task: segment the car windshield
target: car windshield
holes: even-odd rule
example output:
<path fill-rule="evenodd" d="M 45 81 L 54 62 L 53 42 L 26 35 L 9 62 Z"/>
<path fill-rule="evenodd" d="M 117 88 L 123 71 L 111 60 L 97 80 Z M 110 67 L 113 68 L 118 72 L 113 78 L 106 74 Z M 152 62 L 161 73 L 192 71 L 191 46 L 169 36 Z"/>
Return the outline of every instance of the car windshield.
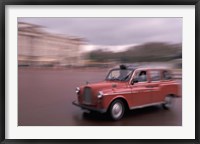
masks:
<path fill-rule="evenodd" d="M 106 80 L 113 81 L 128 81 L 131 77 L 133 70 L 129 69 L 113 69 L 115 70 L 111 70 L 108 75 L 107 74 Z"/>

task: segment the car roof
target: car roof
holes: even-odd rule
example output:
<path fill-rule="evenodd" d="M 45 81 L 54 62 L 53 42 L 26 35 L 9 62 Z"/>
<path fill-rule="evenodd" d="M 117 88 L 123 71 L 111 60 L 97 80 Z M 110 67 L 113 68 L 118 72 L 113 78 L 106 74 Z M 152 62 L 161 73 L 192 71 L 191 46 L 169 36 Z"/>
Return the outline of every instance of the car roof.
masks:
<path fill-rule="evenodd" d="M 137 68 L 137 70 L 166 70 L 166 71 L 170 69 L 166 68 L 162 68 L 158 67 L 145 67 L 143 68 Z"/>
<path fill-rule="evenodd" d="M 131 64 L 121 64 L 123 65 L 119 65 L 116 67 L 112 69 L 121 69 L 136 70 L 167 70 L 165 71 L 170 70 L 169 68 L 165 67 L 156 66 L 152 65 L 151 66 L 147 65 L 149 66 L 145 65 Z"/>

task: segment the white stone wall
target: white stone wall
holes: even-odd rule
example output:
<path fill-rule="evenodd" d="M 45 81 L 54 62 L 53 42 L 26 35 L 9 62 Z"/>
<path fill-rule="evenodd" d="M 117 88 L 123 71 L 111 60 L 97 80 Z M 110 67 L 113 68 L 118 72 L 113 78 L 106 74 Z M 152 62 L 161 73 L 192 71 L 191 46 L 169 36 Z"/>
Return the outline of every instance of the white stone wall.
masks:
<path fill-rule="evenodd" d="M 31 28 L 26 29 L 20 28 L 18 31 L 18 56 L 19 64 L 23 63 L 34 64 L 48 64 L 54 63 L 54 65 L 80 65 L 82 64 L 81 59 L 80 46 L 82 41 L 78 39 L 73 39 L 66 37 L 51 34 L 45 33 L 42 31 L 38 31 L 38 29 L 36 29 L 29 27 Z"/>

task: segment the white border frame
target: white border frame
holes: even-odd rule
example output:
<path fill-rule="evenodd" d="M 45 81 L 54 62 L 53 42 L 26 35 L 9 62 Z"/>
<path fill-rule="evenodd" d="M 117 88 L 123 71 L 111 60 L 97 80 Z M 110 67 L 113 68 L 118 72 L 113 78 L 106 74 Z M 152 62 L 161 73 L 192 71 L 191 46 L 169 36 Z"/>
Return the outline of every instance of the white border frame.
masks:
<path fill-rule="evenodd" d="M 5 58 L 6 64 L 5 71 L 6 75 L 5 106 L 6 104 L 5 127 L 6 128 L 5 135 L 5 139 L 195 139 L 195 6 L 185 6 L 181 5 L 177 6 L 168 5 L 158 6 L 136 6 L 132 5 L 128 6 L 65 6 L 41 6 L 43 5 L 31 6 L 10 5 L 5 7 L 5 26 L 6 30 L 5 34 L 6 36 L 5 51 L 6 53 Z M 65 126 L 61 127 L 55 126 L 50 127 L 36 126 L 33 127 L 29 126 L 24 127 L 22 126 L 18 126 L 17 111 L 17 95 L 18 91 L 17 80 L 17 69 L 18 71 L 17 62 L 17 17 L 183 17 L 183 47 L 182 51 L 183 57 L 183 71 L 182 75 L 183 93 L 182 104 L 183 102 L 182 126 L 155 126 L 157 127 L 151 126 L 146 127 L 144 126 L 125 126 L 118 127 L 102 126 L 97 127 L 95 126 L 90 127 L 84 126 Z"/>

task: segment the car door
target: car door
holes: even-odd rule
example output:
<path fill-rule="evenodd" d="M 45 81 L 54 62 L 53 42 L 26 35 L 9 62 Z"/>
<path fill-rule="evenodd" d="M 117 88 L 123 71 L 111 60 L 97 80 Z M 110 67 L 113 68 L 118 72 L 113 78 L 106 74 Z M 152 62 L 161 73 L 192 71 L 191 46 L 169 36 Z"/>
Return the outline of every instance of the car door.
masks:
<path fill-rule="evenodd" d="M 152 88 L 148 87 L 149 83 L 149 78 L 148 74 L 146 70 L 142 70 L 135 72 L 135 75 L 132 80 L 131 86 L 132 94 L 132 98 L 130 104 L 130 106 L 131 108 L 143 106 L 149 103 L 150 103 L 151 98 L 150 97 L 151 93 L 150 95 L 151 89 Z"/>
<path fill-rule="evenodd" d="M 159 70 L 149 70 L 149 82 L 148 86 L 150 89 L 150 96 L 151 94 L 150 102 L 153 103 L 161 102 L 163 98 L 162 99 L 160 86 L 161 84 L 161 71 Z"/>

